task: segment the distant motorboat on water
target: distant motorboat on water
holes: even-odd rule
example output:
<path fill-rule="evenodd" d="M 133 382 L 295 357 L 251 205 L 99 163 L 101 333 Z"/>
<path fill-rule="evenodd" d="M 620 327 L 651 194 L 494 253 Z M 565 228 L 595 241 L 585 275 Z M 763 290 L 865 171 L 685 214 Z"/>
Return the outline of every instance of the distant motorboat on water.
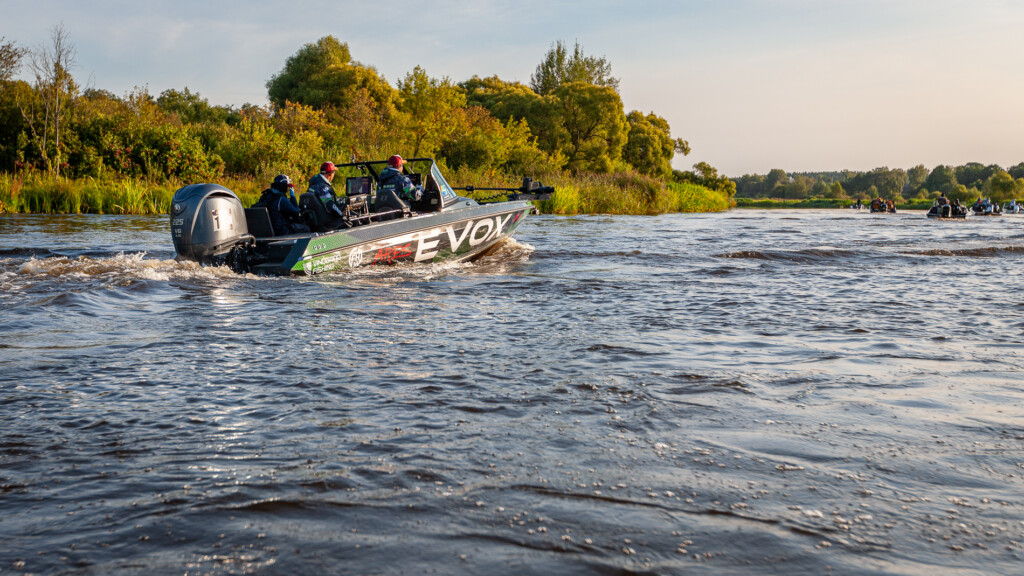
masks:
<path fill-rule="evenodd" d="M 892 200 L 887 201 L 880 198 L 875 198 L 870 204 L 870 212 L 883 214 L 888 213 L 896 213 L 895 205 Z"/>
<path fill-rule="evenodd" d="M 966 219 L 969 212 L 965 207 L 959 204 L 952 204 L 948 203 L 942 204 L 935 202 L 931 207 L 926 214 L 927 217 L 933 219 Z"/>
<path fill-rule="evenodd" d="M 979 198 L 971 207 L 971 210 L 975 216 L 1002 216 L 1002 209 L 1000 205 L 992 202 L 987 198 L 983 199 Z"/>

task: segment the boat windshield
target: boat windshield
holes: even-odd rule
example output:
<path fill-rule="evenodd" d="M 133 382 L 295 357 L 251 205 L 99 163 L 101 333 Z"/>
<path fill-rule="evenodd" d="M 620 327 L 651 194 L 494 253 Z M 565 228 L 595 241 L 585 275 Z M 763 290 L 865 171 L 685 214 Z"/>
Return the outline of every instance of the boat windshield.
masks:
<path fill-rule="evenodd" d="M 432 158 L 414 158 L 407 161 L 402 172 L 411 179 L 414 185 L 423 186 L 425 193 L 429 196 L 435 193 L 440 197 L 440 206 L 435 195 L 430 208 L 421 207 L 420 210 L 432 211 L 439 210 L 457 201 L 458 195 L 447 181 Z M 362 193 L 369 193 L 371 186 L 375 188 L 381 173 L 387 165 L 385 160 L 379 161 L 363 161 L 336 165 L 337 171 L 335 178 L 344 178 L 346 190 L 350 196 L 357 188 Z M 371 185 L 371 177 L 374 184 Z"/>
<path fill-rule="evenodd" d="M 445 206 L 457 198 L 457 195 L 441 173 L 436 164 L 431 164 L 431 174 L 438 186 L 442 198 L 442 202 Z"/>

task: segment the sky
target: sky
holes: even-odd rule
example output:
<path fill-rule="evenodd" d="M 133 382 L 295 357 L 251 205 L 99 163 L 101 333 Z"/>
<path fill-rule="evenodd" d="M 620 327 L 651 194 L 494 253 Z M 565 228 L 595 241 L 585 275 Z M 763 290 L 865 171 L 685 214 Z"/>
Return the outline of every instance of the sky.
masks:
<path fill-rule="evenodd" d="M 653 112 L 669 121 L 673 134 L 690 142 L 692 154 L 673 160 L 677 170 L 705 161 L 726 175 L 763 174 L 774 168 L 797 172 L 949 165 L 977 162 L 1008 167 L 1024 161 L 1024 2 L 1017 0 L 559 0 L 392 1 L 316 0 L 179 0 L 172 2 L 137 0 L 0 0 L 0 36 L 29 48 L 45 46 L 55 25 L 63 25 L 77 51 L 74 73 L 80 84 L 124 95 L 135 87 L 145 87 L 155 96 L 164 90 L 188 88 L 218 105 L 266 104 L 266 83 L 300 47 L 329 34 L 348 44 L 354 60 L 375 67 L 392 85 L 418 65 L 433 77 L 462 81 L 476 75 L 526 83 L 554 41 L 579 42 L 587 55 L 603 56 L 612 64 L 626 111 Z"/>

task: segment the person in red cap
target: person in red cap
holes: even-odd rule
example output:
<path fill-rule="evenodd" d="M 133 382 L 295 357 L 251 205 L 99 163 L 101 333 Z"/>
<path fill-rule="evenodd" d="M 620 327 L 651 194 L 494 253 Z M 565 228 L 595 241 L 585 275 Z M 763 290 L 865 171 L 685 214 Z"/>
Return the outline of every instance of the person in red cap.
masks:
<path fill-rule="evenodd" d="M 408 210 L 410 202 L 417 201 L 422 198 L 422 189 L 417 186 L 413 186 L 412 181 L 402 173 L 402 166 L 406 163 L 400 155 L 394 155 L 387 159 L 388 166 L 381 171 L 373 207 L 373 212 L 380 212 L 396 210 Z"/>
<path fill-rule="evenodd" d="M 311 193 L 322 203 L 328 214 L 332 217 L 342 217 L 344 213 L 341 207 L 338 203 L 338 197 L 333 187 L 332 182 L 336 169 L 332 162 L 327 161 L 321 165 L 319 174 L 313 176 L 310 180 L 307 192 Z"/>

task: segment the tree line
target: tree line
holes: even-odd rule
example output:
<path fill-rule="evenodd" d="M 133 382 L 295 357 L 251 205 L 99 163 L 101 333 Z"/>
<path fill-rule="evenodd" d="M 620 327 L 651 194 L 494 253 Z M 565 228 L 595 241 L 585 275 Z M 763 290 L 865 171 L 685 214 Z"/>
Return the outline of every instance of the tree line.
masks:
<path fill-rule="evenodd" d="M 981 197 L 989 197 L 996 202 L 1003 202 L 1024 197 L 1024 162 L 1008 168 L 973 162 L 958 166 L 940 165 L 930 169 L 921 164 L 907 170 L 881 167 L 866 172 L 850 171 L 789 173 L 776 168 L 764 175 L 746 175 L 734 179 L 737 198 L 760 198 L 805 199 L 809 198 L 848 199 L 866 201 L 877 197 L 898 202 L 935 200 L 941 193 L 966 203 Z"/>
<path fill-rule="evenodd" d="M 74 178 L 116 176 L 178 182 L 212 181 L 221 177 L 246 177 L 265 180 L 278 173 L 312 174 L 323 160 L 381 159 L 397 152 L 407 157 L 433 156 L 447 168 L 480 174 L 633 173 L 669 182 L 700 184 L 731 197 L 736 186 L 707 163 L 697 164 L 692 171 L 672 170 L 673 157 L 690 153 L 689 142 L 673 136 L 668 121 L 653 112 L 625 111 L 608 60 L 586 55 L 579 44 L 554 43 L 535 70 L 528 85 L 491 76 L 456 83 L 447 78 L 434 78 L 418 65 L 392 86 L 373 66 L 354 61 L 347 44 L 330 35 L 303 46 L 266 83 L 269 105 L 216 106 L 187 87 L 150 94 L 148 87 L 138 87 L 123 96 L 93 87 L 82 88 L 74 77 L 75 49 L 63 25 L 53 28 L 49 45 L 31 51 L 0 37 L 0 172 L 35 171 Z M 16 79 L 22 68 L 30 72 L 31 80 Z"/>

